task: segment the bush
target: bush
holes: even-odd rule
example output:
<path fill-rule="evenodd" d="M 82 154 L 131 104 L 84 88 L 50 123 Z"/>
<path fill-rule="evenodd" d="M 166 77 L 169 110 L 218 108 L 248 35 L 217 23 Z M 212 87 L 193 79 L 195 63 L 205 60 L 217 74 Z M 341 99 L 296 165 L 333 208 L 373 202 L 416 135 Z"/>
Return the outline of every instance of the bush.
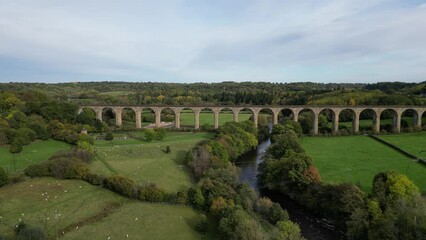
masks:
<path fill-rule="evenodd" d="M 94 174 L 89 172 L 83 176 L 83 180 L 84 180 L 89 183 L 93 185 L 102 185 L 103 182 L 105 178 L 105 176 L 97 174 Z"/>
<path fill-rule="evenodd" d="M 22 152 L 23 148 L 19 143 L 13 143 L 9 149 L 10 152 L 13 153 L 13 154 Z"/>
<path fill-rule="evenodd" d="M 51 160 L 48 162 L 51 175 L 57 178 L 72 179 L 79 179 L 83 178 L 83 176 L 89 172 L 89 170 L 84 162 L 83 163 L 80 159 L 74 158 L 57 158 L 53 160 Z"/>
<path fill-rule="evenodd" d="M 150 141 L 154 140 L 155 136 L 156 135 L 154 130 L 152 129 L 146 129 L 145 132 L 145 140 L 148 142 L 152 142 Z"/>
<path fill-rule="evenodd" d="M 170 153 L 171 151 L 169 144 L 166 148 L 165 153 Z"/>
<path fill-rule="evenodd" d="M 208 228 L 208 220 L 206 216 L 206 215 L 202 214 L 204 215 L 200 215 L 199 220 L 199 221 L 196 225 L 196 230 L 201 233 L 203 233 L 207 232 Z"/>
<path fill-rule="evenodd" d="M 105 140 L 110 141 L 114 139 L 114 137 L 112 133 L 113 132 L 108 132 L 107 134 L 106 132 L 105 139 Z"/>
<path fill-rule="evenodd" d="M 6 173 L 2 167 L 0 167 L 0 186 L 2 186 L 6 184 L 8 179 L 7 173 Z"/>
<path fill-rule="evenodd" d="M 46 236 L 43 230 L 39 228 L 31 227 L 27 227 L 23 229 L 17 234 L 17 240 L 42 240 L 46 239 Z"/>
<path fill-rule="evenodd" d="M 133 180 L 127 178 L 122 176 L 116 175 L 115 176 L 111 176 L 104 179 L 103 182 L 104 187 L 121 195 L 129 197 L 134 197 L 135 184 L 134 184 Z"/>
<path fill-rule="evenodd" d="M 50 170 L 48 164 L 44 163 L 40 164 L 36 164 L 28 166 L 24 171 L 25 175 L 26 175 L 33 178 L 36 177 L 42 177 L 51 176 Z"/>
<path fill-rule="evenodd" d="M 138 199 L 145 201 L 154 202 L 161 202 L 165 200 L 166 195 L 165 191 L 159 188 L 154 184 L 146 184 L 148 185 L 141 186 L 138 190 Z M 172 201 L 175 201 L 173 198 Z"/>
<path fill-rule="evenodd" d="M 162 140 L 166 137 L 167 133 L 165 129 L 163 128 L 157 128 L 153 131 L 155 131 L 155 140 Z"/>

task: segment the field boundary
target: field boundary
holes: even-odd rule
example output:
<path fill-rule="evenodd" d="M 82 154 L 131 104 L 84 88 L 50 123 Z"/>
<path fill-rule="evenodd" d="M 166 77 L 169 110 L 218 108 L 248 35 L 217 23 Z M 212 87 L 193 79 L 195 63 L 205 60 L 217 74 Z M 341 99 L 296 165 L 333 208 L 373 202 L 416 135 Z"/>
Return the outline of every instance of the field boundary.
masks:
<path fill-rule="evenodd" d="M 410 158 L 411 159 L 415 160 L 420 163 L 424 165 L 426 165 L 426 160 L 425 160 L 410 153 L 402 149 L 397 146 L 386 141 L 376 136 L 369 134 L 368 135 L 369 137 L 391 148 L 397 151 L 405 156 Z"/>

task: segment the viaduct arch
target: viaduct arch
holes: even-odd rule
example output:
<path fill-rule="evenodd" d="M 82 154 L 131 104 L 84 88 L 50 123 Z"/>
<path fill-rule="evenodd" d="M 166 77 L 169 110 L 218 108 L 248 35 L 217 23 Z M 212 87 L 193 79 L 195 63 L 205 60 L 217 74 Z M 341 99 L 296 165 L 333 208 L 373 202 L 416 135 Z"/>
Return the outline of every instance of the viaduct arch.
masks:
<path fill-rule="evenodd" d="M 84 108 L 92 108 L 96 114 L 96 118 L 102 121 L 102 111 L 106 108 L 112 109 L 115 115 L 117 127 L 122 127 L 122 115 L 123 109 L 131 109 L 135 112 L 136 128 L 141 129 L 141 114 L 144 109 L 151 109 L 155 114 L 155 126 L 159 127 L 161 123 L 160 119 L 162 110 L 168 108 L 174 112 L 175 116 L 175 128 L 180 128 L 180 114 L 183 109 L 191 109 L 194 113 L 194 128 L 198 130 L 200 126 L 199 121 L 201 109 L 210 109 L 214 115 L 214 128 L 219 128 L 219 115 L 221 110 L 228 109 L 232 111 L 234 121 L 238 122 L 238 115 L 241 110 L 246 109 L 250 110 L 253 114 L 253 121 L 257 127 L 259 111 L 266 109 L 273 113 L 273 125 L 278 124 L 278 115 L 283 110 L 291 110 L 294 121 L 298 121 L 299 113 L 304 110 L 308 110 L 312 112 L 312 135 L 318 135 L 318 119 L 322 110 L 329 110 L 332 114 L 332 132 L 335 133 L 338 131 L 339 117 L 340 113 L 345 110 L 351 111 L 352 115 L 352 129 L 354 133 L 359 132 L 359 128 L 360 114 L 365 111 L 368 110 L 373 112 L 373 132 L 378 133 L 380 130 L 380 116 L 385 111 L 390 109 L 393 113 L 393 131 L 398 134 L 401 130 L 401 118 L 403 113 L 408 110 L 414 112 L 413 116 L 414 126 L 422 127 L 422 116 L 426 111 L 426 106 L 331 106 L 300 105 L 290 106 L 201 106 L 138 106 L 124 105 L 120 106 L 114 105 L 88 105 L 84 106 L 80 106 L 77 114 L 80 114 Z"/>

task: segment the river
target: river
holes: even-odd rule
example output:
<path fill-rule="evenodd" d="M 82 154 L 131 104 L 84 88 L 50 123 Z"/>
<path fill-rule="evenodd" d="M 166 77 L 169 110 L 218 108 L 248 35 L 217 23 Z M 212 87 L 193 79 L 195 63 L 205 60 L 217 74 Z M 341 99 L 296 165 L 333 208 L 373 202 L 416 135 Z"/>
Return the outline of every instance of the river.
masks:
<path fill-rule="evenodd" d="M 269 198 L 273 201 L 278 203 L 289 212 L 290 220 L 299 224 L 303 237 L 309 240 L 339 240 L 346 239 L 345 235 L 340 231 L 331 228 L 322 220 L 309 212 L 295 201 L 286 196 L 279 193 L 260 189 L 257 182 L 258 165 L 262 160 L 262 155 L 270 144 L 269 140 L 260 143 L 257 147 L 257 149 L 242 156 L 236 161 L 236 166 L 240 167 L 240 173 L 239 180 L 241 183 L 246 182 L 258 191 L 261 196 L 265 196 Z"/>

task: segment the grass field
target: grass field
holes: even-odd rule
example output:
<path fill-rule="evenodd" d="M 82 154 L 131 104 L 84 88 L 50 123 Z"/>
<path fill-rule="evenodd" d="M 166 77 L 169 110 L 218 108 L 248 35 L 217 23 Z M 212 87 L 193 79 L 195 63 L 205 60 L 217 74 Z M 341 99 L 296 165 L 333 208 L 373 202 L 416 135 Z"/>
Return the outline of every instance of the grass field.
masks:
<path fill-rule="evenodd" d="M 23 221 L 33 226 L 37 226 L 46 229 L 50 239 L 56 239 L 57 233 L 72 225 L 72 229 L 61 238 L 65 240 L 78 239 L 86 239 L 89 235 L 91 239 L 123 239 L 127 238 L 132 239 L 190 239 L 201 239 L 202 235 L 194 230 L 201 213 L 189 207 L 146 203 L 127 199 L 105 189 L 77 180 L 59 180 L 47 178 L 38 178 L 0 188 L 0 233 L 10 235 L 13 228 L 19 221 Z M 105 207 L 117 202 L 121 203 L 120 207 L 111 210 L 109 215 L 101 219 L 92 217 L 104 211 Z M 210 222 L 210 229 L 205 239 L 214 239 L 212 233 L 214 228 Z M 85 226 L 84 220 L 92 218 L 92 222 Z"/>
<path fill-rule="evenodd" d="M 396 151 L 366 136 L 350 136 L 346 137 L 306 137 L 302 139 L 302 144 L 308 155 L 312 157 L 315 165 L 319 170 L 322 180 L 327 182 L 334 183 L 350 182 L 358 185 L 367 192 L 371 192 L 371 186 L 373 178 L 376 174 L 382 171 L 393 170 L 405 174 L 420 188 L 422 192 L 426 192 L 426 167 L 405 157 Z"/>
<path fill-rule="evenodd" d="M 426 159 L 426 132 L 419 132 L 415 133 L 409 133 L 393 135 L 381 135 L 378 137 L 394 145 L 415 156 L 419 157 L 423 159 Z"/>
<path fill-rule="evenodd" d="M 193 127 L 194 125 L 194 115 L 192 111 L 183 111 L 181 114 L 181 125 L 184 126 Z M 214 126 L 214 116 L 212 112 L 201 112 L 200 115 L 200 126 L 204 126 L 202 125 L 207 124 Z M 233 112 L 223 111 L 219 113 L 219 126 L 220 126 L 227 122 L 232 122 L 233 120 Z M 240 113 L 238 117 L 239 121 L 244 121 L 249 119 L 252 115 L 251 113 Z"/>
<path fill-rule="evenodd" d="M 20 171 L 24 169 L 29 165 L 42 162 L 47 160 L 51 156 L 58 151 L 67 149 L 71 146 L 69 144 L 51 139 L 44 141 L 37 141 L 23 147 L 23 151 L 21 153 L 15 154 L 16 160 L 16 170 Z M 9 145 L 5 146 L 0 146 L 0 166 L 4 168 L 5 171 L 14 172 L 14 156 L 9 151 Z"/>
<path fill-rule="evenodd" d="M 207 133 L 201 133 L 169 132 L 166 138 L 161 141 L 155 141 L 148 143 L 144 141 L 134 139 L 118 140 L 113 141 L 114 147 L 107 141 L 96 141 L 95 146 L 98 157 L 90 166 L 92 171 L 108 175 L 115 172 L 128 177 L 141 184 L 149 182 L 154 183 L 168 191 L 177 191 L 186 189 L 191 186 L 190 175 L 189 171 L 184 162 L 187 151 L 191 149 L 201 140 L 211 138 L 213 134 Z M 171 149 L 171 153 L 165 153 L 163 150 L 169 145 Z M 114 170 L 109 169 L 108 166 Z"/>
<path fill-rule="evenodd" d="M 371 119 L 361 119 L 359 125 L 360 123 L 360 129 L 363 129 L 372 128 L 373 120 Z M 389 124 L 393 125 L 393 119 L 381 119 L 380 124 L 381 122 L 381 124 L 382 129 L 384 125 Z M 412 127 L 413 125 L 413 118 L 411 117 L 402 117 L 402 119 L 406 121 L 409 127 Z M 349 122 L 339 122 L 339 126 L 340 128 L 343 126 L 348 127 L 346 128 L 351 129 L 352 127 L 352 123 L 351 121 Z M 422 122 L 424 125 L 426 122 L 426 117 L 423 117 Z M 332 124 L 331 121 L 328 125 L 328 127 L 332 127 Z"/>

